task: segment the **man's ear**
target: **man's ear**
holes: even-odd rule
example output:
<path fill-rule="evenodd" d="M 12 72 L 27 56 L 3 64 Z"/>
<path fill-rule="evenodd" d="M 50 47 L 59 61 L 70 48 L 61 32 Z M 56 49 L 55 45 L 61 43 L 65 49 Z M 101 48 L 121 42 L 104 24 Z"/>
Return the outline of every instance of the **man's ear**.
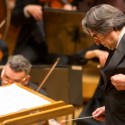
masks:
<path fill-rule="evenodd" d="M 1 72 L 1 79 L 3 77 L 5 70 L 4 68 Z"/>
<path fill-rule="evenodd" d="M 24 85 L 27 85 L 29 83 L 30 79 L 30 75 L 27 75 L 25 81 L 24 80 Z"/>

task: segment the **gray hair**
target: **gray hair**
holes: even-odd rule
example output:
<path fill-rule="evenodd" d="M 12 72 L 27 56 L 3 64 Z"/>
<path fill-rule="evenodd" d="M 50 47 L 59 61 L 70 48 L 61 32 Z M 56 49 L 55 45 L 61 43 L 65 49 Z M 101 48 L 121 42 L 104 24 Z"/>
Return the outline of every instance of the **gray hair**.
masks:
<path fill-rule="evenodd" d="M 10 56 L 6 64 L 7 65 L 9 65 L 11 69 L 15 71 L 15 72 L 19 72 L 23 71 L 27 74 L 29 74 L 30 71 L 32 66 L 30 62 L 29 63 L 28 58 L 27 60 L 24 56 L 20 55 L 13 55 L 15 56 Z"/>
<path fill-rule="evenodd" d="M 125 26 L 125 16 L 123 12 L 116 8 L 110 5 L 106 4 L 102 4 L 95 6 L 90 9 L 87 13 L 82 21 L 82 26 L 85 33 L 89 34 L 88 30 L 92 31 L 93 32 L 99 33 L 103 35 L 104 35 L 112 31 L 113 30 L 118 30 L 123 29 L 121 28 Z"/>

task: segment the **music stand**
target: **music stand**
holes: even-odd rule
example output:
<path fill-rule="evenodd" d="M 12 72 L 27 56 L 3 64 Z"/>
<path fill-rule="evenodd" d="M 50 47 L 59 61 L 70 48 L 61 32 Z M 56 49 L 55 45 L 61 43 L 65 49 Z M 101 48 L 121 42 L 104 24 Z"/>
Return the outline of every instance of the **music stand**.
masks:
<path fill-rule="evenodd" d="M 44 28 L 45 32 L 45 39 L 47 43 L 48 47 L 49 53 L 54 54 L 72 55 L 77 54 L 75 53 L 93 44 L 93 40 L 83 32 L 81 22 L 82 24 L 82 20 L 85 14 L 84 12 L 72 11 L 54 9 L 48 8 L 44 8 L 43 11 Z"/>
<path fill-rule="evenodd" d="M 47 96 L 57 101 L 62 100 L 67 104 L 71 104 L 81 106 L 83 104 L 82 91 L 82 67 L 76 66 L 57 66 L 52 73 L 45 83 L 42 88 L 47 92 Z M 34 65 L 31 69 L 30 74 L 31 77 L 31 81 L 36 84 L 39 85 L 44 78 L 47 73 L 50 69 L 50 66 L 46 65 Z M 79 67 L 80 69 L 77 68 Z M 40 74 L 42 75 L 37 75 Z"/>
<path fill-rule="evenodd" d="M 31 94 L 32 95 L 34 95 L 30 97 L 36 96 L 36 100 L 37 102 L 37 98 L 44 99 L 48 101 L 49 103 L 50 101 L 50 103 L 38 106 L 35 107 L 22 110 L 21 110 L 7 114 L 5 114 L 1 115 L 0 120 L 0 124 L 5 125 L 23 125 L 21 124 L 25 125 L 34 123 L 39 122 L 43 120 L 45 120 L 58 117 L 61 116 L 73 113 L 74 109 L 72 105 L 64 105 L 66 104 L 62 101 L 55 101 L 36 92 L 30 89 L 19 84 L 14 84 L 14 88 L 21 89 L 21 91 L 27 92 Z M 30 99 L 28 95 L 28 98 L 27 97 L 27 95 L 22 95 L 23 98 L 25 96 L 27 99 L 27 101 L 31 100 Z M 2 93 L 2 88 L 0 86 L 0 90 Z M 13 85 L 11 86 L 10 84 L 10 87 L 13 87 Z M 8 90 L 9 90 L 8 87 L 7 85 L 7 89 Z M 4 95 L 5 97 L 6 99 L 6 95 Z M 18 97 L 17 98 L 17 100 L 19 100 Z M 4 109 L 7 107 L 3 107 Z M 6 87 L 4 88 L 3 89 L 6 89 Z M 21 102 L 24 103 L 26 102 Z M 18 95 L 17 93 L 16 97 L 17 95 Z M 1 114 L 1 110 L 0 112 Z M 1 101 L 2 103 L 2 100 Z"/>

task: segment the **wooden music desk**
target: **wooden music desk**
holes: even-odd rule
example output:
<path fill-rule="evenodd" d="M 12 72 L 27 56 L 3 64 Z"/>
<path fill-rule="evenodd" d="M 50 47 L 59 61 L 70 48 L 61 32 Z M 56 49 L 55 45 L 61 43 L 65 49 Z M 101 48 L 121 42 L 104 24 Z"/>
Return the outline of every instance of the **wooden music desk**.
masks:
<path fill-rule="evenodd" d="M 2 103 L 1 102 L 0 113 L 0 125 L 26 125 L 35 123 L 53 118 L 54 118 L 70 114 L 72 114 L 74 110 L 74 107 L 71 105 L 64 105 L 66 104 L 62 101 L 55 101 L 49 98 L 42 95 L 35 91 L 20 84 L 13 84 L 9 85 L 0 87 L 0 99 Z M 19 107 L 16 105 L 20 104 Z M 13 111 L 16 109 L 18 111 Z M 2 100 L 3 98 L 4 96 L 4 100 Z M 11 101 L 9 100 L 12 99 Z M 7 101 L 7 105 L 6 103 Z M 14 95 L 16 96 L 13 96 Z"/>

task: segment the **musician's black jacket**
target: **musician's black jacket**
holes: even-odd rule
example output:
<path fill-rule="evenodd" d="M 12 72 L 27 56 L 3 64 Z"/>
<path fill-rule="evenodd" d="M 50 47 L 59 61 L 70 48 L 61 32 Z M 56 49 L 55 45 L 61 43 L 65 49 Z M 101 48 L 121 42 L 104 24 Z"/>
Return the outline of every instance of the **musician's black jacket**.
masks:
<path fill-rule="evenodd" d="M 39 5 L 41 4 L 37 1 L 39 0 L 16 0 L 16 5 L 12 12 L 12 14 L 11 23 L 15 26 L 17 26 L 21 28 L 19 35 L 17 39 L 16 46 L 14 52 L 14 54 L 21 54 L 25 56 L 32 64 L 45 63 L 45 57 L 46 57 L 48 53 L 47 50 L 47 46 L 45 42 L 44 41 L 44 37 L 43 26 L 42 21 L 37 22 L 32 16 L 29 18 L 25 17 L 24 12 L 23 10 L 25 6 L 31 4 L 35 5 Z"/>

